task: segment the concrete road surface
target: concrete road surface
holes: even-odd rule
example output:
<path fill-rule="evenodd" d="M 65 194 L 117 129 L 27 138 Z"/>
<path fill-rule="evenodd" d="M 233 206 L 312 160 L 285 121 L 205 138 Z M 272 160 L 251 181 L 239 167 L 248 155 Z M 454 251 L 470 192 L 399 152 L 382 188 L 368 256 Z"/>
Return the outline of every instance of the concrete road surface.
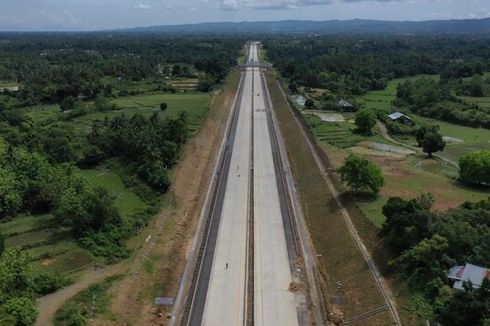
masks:
<path fill-rule="evenodd" d="M 246 306 L 246 292 L 247 250 L 247 221 L 249 213 L 249 193 L 251 149 L 252 87 L 252 75 L 251 70 L 246 72 L 244 89 L 237 126 L 236 135 L 230 166 L 223 206 L 222 216 L 219 231 L 203 317 L 203 325 L 241 325 L 245 322 Z"/>
<path fill-rule="evenodd" d="M 265 99 L 263 92 L 261 74 L 258 68 L 253 68 L 257 70 L 254 76 L 255 101 L 254 110 L 254 321 L 256 326 L 275 325 L 298 325 L 298 321 L 294 294 L 288 290 L 292 280 L 278 190 L 272 151 L 271 136 L 269 129 L 268 115 L 266 114 Z M 257 47 L 254 47 L 255 57 L 257 57 Z"/>

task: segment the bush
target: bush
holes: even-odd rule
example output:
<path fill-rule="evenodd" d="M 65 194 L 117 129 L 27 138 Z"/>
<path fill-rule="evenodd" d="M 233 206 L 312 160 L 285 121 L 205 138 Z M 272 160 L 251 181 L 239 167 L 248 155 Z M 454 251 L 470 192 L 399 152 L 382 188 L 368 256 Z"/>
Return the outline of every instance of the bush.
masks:
<path fill-rule="evenodd" d="M 62 276 L 59 272 L 39 272 L 34 275 L 31 286 L 34 292 L 40 295 L 45 295 L 54 292 L 59 289 L 70 284 L 71 280 L 67 278 Z"/>
<path fill-rule="evenodd" d="M 459 164 L 460 176 L 460 180 L 466 183 L 475 184 L 486 185 L 490 185 L 490 151 L 475 151 L 467 154 L 460 159 Z"/>
<path fill-rule="evenodd" d="M 34 301 L 34 300 L 28 297 L 15 297 L 5 302 L 4 307 L 3 307 L 5 311 L 16 319 L 15 325 L 22 326 L 34 325 L 35 322 L 38 315 Z"/>

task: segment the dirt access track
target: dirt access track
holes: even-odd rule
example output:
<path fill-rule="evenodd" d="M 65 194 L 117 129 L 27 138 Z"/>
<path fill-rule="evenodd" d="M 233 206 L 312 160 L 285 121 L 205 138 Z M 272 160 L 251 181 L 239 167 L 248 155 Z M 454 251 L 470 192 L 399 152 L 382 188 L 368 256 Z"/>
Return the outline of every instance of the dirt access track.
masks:
<path fill-rule="evenodd" d="M 91 320 L 91 325 L 165 325 L 167 310 L 163 309 L 158 310 L 153 303 L 154 296 L 166 296 L 175 297 L 185 265 L 187 252 L 193 238 L 211 174 L 237 89 L 240 76 L 240 71 L 232 71 L 223 86 L 210 97 L 209 110 L 200 130 L 185 146 L 181 159 L 174 173 L 171 192 L 164 199 L 169 202 L 143 232 L 135 239 L 131 240 L 137 249 L 129 260 L 97 271 L 88 271 L 77 283 L 38 300 L 39 315 L 37 325 L 51 325 L 55 313 L 65 302 L 84 289 L 112 275 L 125 274 L 124 278 L 110 289 L 110 311 L 96 320 Z"/>

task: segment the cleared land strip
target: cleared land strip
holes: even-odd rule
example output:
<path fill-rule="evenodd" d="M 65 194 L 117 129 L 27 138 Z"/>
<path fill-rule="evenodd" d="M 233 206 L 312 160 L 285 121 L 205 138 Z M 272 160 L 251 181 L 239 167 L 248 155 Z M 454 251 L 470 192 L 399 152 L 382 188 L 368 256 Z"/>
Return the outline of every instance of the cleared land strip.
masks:
<path fill-rule="evenodd" d="M 321 272 L 329 289 L 334 289 L 337 281 L 342 281 L 344 289 L 345 302 L 343 309 L 346 320 L 384 305 L 387 298 L 393 315 L 390 319 L 382 313 L 370 319 L 372 325 L 385 325 L 392 319 L 399 324 L 398 316 L 391 298 L 385 295 L 387 291 L 385 285 L 379 279 L 380 275 L 373 268 L 373 261 L 365 256 L 367 252 L 363 246 L 358 243 L 359 237 L 343 213 L 337 197 L 328 184 L 329 178 L 324 174 L 325 169 L 318 157 L 309 138 L 289 106 L 280 86 L 276 83 L 274 78 L 270 78 L 268 84 L 275 110 L 278 118 L 281 131 L 287 146 L 289 158 L 305 215 L 316 250 L 319 255 L 318 259 Z M 328 290 L 331 296 L 335 291 Z M 329 297 L 324 292 L 325 300 Z"/>

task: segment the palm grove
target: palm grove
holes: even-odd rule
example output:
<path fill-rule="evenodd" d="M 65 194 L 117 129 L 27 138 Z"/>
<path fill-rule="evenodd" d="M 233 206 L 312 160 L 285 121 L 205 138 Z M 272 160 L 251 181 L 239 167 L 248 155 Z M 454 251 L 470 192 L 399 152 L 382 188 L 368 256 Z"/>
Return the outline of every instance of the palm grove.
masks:
<path fill-rule="evenodd" d="M 158 195 L 168 191 L 170 184 L 169 170 L 177 163 L 181 150 L 189 135 L 189 120 L 185 111 L 174 117 L 161 118 L 159 112 L 166 110 L 166 103 L 150 116 L 118 114 L 92 121 L 89 131 L 80 136 L 67 121 L 92 112 L 117 112 L 119 108 L 110 101 L 119 96 L 134 95 L 140 92 L 176 92 L 166 81 L 167 77 L 199 76 L 198 90 L 208 91 L 225 77 L 230 67 L 235 64 L 241 40 L 192 38 L 182 39 L 145 36 L 57 35 L 6 35 L 2 36 L 0 61 L 0 80 L 13 80 L 21 85 L 19 91 L 5 91 L 0 94 L 0 135 L 2 142 L 0 149 L 0 220 L 4 221 L 28 214 L 50 213 L 54 215 L 53 223 L 59 225 L 82 247 L 109 263 L 128 257 L 129 252 L 125 245 L 126 239 L 147 223 L 158 207 Z M 41 272 L 32 265 L 26 252 L 18 249 L 4 249 L 4 237 L 0 236 L 0 321 L 15 325 L 32 325 L 37 315 L 33 300 L 38 296 L 49 293 L 72 281 L 56 272 Z M 125 185 L 133 188 L 142 198 L 153 199 L 155 204 L 130 219 L 124 219 L 114 204 L 114 198 L 106 189 L 89 184 L 81 177 L 78 169 L 93 167 L 108 161 L 122 171 Z M 58 103 L 64 113 L 37 123 L 24 114 L 23 107 L 32 105 Z M 114 79 L 137 83 L 151 82 L 151 89 L 133 91 L 114 83 Z"/>

